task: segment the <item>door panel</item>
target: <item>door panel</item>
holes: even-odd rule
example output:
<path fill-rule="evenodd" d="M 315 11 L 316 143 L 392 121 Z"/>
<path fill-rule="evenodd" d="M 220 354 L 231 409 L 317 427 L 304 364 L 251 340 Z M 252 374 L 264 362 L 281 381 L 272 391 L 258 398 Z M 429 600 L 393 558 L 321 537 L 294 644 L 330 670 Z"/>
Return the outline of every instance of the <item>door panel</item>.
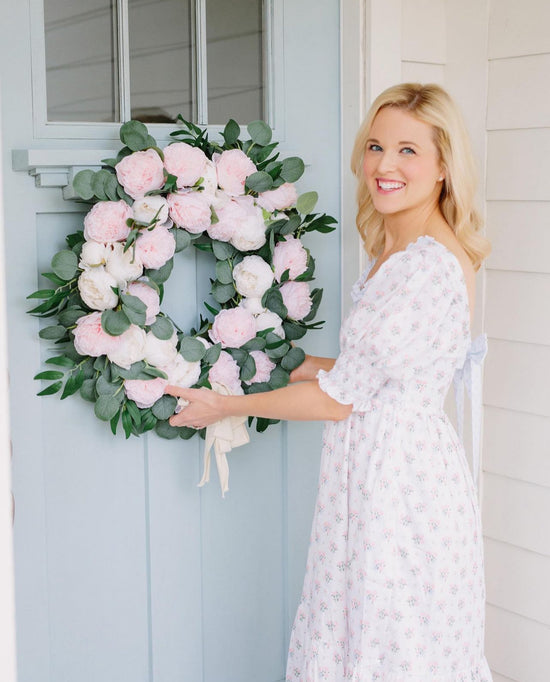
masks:
<path fill-rule="evenodd" d="M 10 157 L 5 159 L 6 240 L 14 481 L 16 504 L 15 541 L 19 682 L 182 682 L 275 682 L 283 679 L 289 634 L 301 588 L 317 483 L 321 435 L 321 424 L 279 424 L 260 435 L 251 432 L 251 443 L 230 453 L 230 490 L 222 500 L 215 466 L 208 486 L 197 488 L 202 472 L 202 441 L 164 441 L 153 435 L 128 440 L 110 435 L 109 426 L 96 420 L 90 405 L 79 399 L 38 398 L 32 376 L 40 370 L 47 348 L 36 339 L 40 323 L 26 314 L 25 295 L 36 289 L 52 255 L 63 246 L 65 234 L 81 227 L 82 207 L 62 199 L 61 189 L 37 187 L 27 173 L 13 171 Z M 276 84 L 279 138 L 283 155 L 302 155 L 308 167 L 299 189 L 319 191 L 319 210 L 339 216 L 339 3 L 335 0 L 284 2 L 281 81 Z M 2 27 L 1 55 L 12 68 L 3 80 L 4 149 L 116 149 L 117 130 L 106 128 L 103 140 L 58 140 L 33 138 L 30 56 L 23 48 L 31 43 L 26 3 L 17 3 Z M 305 239 L 317 262 L 317 285 L 325 288 L 319 319 L 327 320 L 323 332 L 310 332 L 302 346 L 313 354 L 334 354 L 337 350 L 340 290 L 340 236 L 336 233 Z M 178 254 L 163 306 L 185 329 L 195 325 L 208 291 L 211 265 L 204 255 L 188 251 Z"/>

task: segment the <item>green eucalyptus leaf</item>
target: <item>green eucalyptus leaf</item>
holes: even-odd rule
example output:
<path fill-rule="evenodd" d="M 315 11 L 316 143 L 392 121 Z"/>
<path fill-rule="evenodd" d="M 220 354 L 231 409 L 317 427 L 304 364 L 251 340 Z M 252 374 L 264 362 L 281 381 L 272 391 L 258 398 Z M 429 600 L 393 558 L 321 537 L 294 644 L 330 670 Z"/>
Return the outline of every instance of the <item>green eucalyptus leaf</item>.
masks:
<path fill-rule="evenodd" d="M 176 244 L 176 252 L 180 252 L 185 249 L 188 248 L 191 243 L 191 237 L 189 233 L 185 229 L 181 228 L 171 228 L 170 231 L 174 237 Z"/>
<path fill-rule="evenodd" d="M 216 264 L 216 279 L 222 284 L 233 284 L 233 270 L 229 261 L 226 260 L 222 261 L 218 261 Z"/>
<path fill-rule="evenodd" d="M 269 383 L 270 388 L 274 390 L 285 386 L 289 383 L 290 377 L 289 373 L 285 371 L 281 366 L 277 366 L 272 370 L 270 378 Z"/>
<path fill-rule="evenodd" d="M 283 329 L 287 340 L 292 341 L 297 340 L 303 338 L 307 332 L 307 328 L 305 326 L 293 321 L 286 321 L 286 319 L 283 323 Z"/>
<path fill-rule="evenodd" d="M 248 381 L 252 379 L 256 373 L 256 365 L 253 357 L 248 354 L 244 362 L 241 366 L 240 373 L 240 381 Z"/>
<path fill-rule="evenodd" d="M 173 268 L 174 262 L 172 257 L 161 268 L 157 269 L 149 269 L 145 271 L 145 274 L 153 281 L 157 284 L 165 283 L 169 278 L 171 274 Z"/>
<path fill-rule="evenodd" d="M 219 358 L 221 351 L 221 344 L 219 343 L 209 347 L 206 351 L 203 359 L 205 363 L 209 365 L 213 365 Z"/>
<path fill-rule="evenodd" d="M 230 119 L 226 125 L 222 134 L 224 138 L 226 145 L 230 146 L 235 144 L 239 138 L 240 132 L 240 126 L 234 119 Z"/>
<path fill-rule="evenodd" d="M 150 327 L 150 329 L 156 337 L 162 340 L 167 340 L 171 338 L 173 334 L 174 330 L 173 326 L 171 322 L 167 317 L 157 316 L 156 320 Z"/>
<path fill-rule="evenodd" d="M 163 420 L 156 423 L 155 427 L 155 431 L 158 436 L 165 439 L 171 439 L 178 438 L 180 435 L 179 428 L 173 427 L 170 425 L 168 421 Z"/>
<path fill-rule="evenodd" d="M 271 176 L 264 171 L 258 171 L 253 173 L 246 178 L 245 187 L 254 192 L 259 193 L 267 191 L 271 189 L 273 185 L 273 180 Z"/>
<path fill-rule="evenodd" d="M 202 342 L 195 338 L 187 336 L 182 339 L 180 346 L 180 353 L 187 362 L 196 362 L 201 360 L 205 357 L 207 350 Z"/>
<path fill-rule="evenodd" d="M 217 260 L 226 260 L 231 258 L 237 251 L 230 243 L 217 240 L 212 240 L 211 246 L 214 254 Z"/>
<path fill-rule="evenodd" d="M 298 157 L 288 157 L 282 161 L 282 166 L 280 172 L 280 176 L 285 182 L 294 183 L 303 175 L 305 168 L 303 160 Z"/>
<path fill-rule="evenodd" d="M 110 421 L 117 413 L 120 406 L 119 402 L 115 397 L 108 395 L 100 395 L 95 403 L 94 410 L 96 417 L 103 421 Z"/>
<path fill-rule="evenodd" d="M 96 393 L 95 389 L 96 379 L 92 378 L 84 380 L 80 389 L 80 394 L 83 399 L 92 402 L 96 402 Z"/>
<path fill-rule="evenodd" d="M 80 171 L 74 176 L 72 183 L 75 193 L 81 198 L 88 201 L 94 196 L 94 192 L 92 188 L 92 181 L 95 174 L 93 170 L 87 169 Z"/>
<path fill-rule="evenodd" d="M 120 129 L 120 139 L 129 149 L 135 152 L 145 149 L 149 146 L 148 133 L 147 127 L 139 121 L 132 120 L 123 124 Z"/>
<path fill-rule="evenodd" d="M 297 200 L 296 207 L 299 213 L 306 215 L 312 213 L 317 203 L 318 199 L 318 193 L 314 191 L 310 191 L 300 195 Z"/>
<path fill-rule="evenodd" d="M 280 364 L 283 369 L 290 372 L 295 369 L 303 363 L 305 359 L 305 352 L 301 348 L 297 347 L 292 347 L 282 359 Z"/>
<path fill-rule="evenodd" d="M 116 311 L 114 310 L 106 310 L 102 313 L 101 320 L 102 328 L 107 333 L 113 336 L 119 336 L 129 328 L 131 323 L 126 314 L 123 310 Z"/>
<path fill-rule="evenodd" d="M 53 256 L 51 263 L 52 268 L 55 274 L 65 282 L 70 281 L 76 274 L 78 267 L 78 257 L 72 250 L 62 250 Z"/>
<path fill-rule="evenodd" d="M 119 383 L 113 383 L 102 375 L 97 378 L 96 387 L 95 386 L 98 395 L 108 395 L 113 396 L 118 393 L 121 387 Z"/>
<path fill-rule="evenodd" d="M 55 325 L 53 326 L 49 326 L 44 328 L 39 331 L 39 337 L 43 339 L 50 340 L 58 340 L 62 338 L 66 335 L 67 331 L 65 327 L 60 325 Z"/>
<path fill-rule="evenodd" d="M 261 120 L 257 120 L 247 124 L 247 129 L 253 142 L 258 145 L 265 146 L 269 144 L 272 138 L 272 130 L 268 124 Z"/>
<path fill-rule="evenodd" d="M 161 420 L 165 420 L 174 414 L 177 404 L 177 400 L 175 397 L 168 395 L 163 395 L 154 404 L 151 408 L 152 413 L 157 419 Z"/>
<path fill-rule="evenodd" d="M 106 182 L 110 182 L 112 175 L 109 171 L 103 169 L 95 173 L 91 183 L 93 191 L 95 196 L 102 201 L 110 200 L 105 190 L 105 186 Z"/>
<path fill-rule="evenodd" d="M 71 327 L 76 324 L 77 320 L 86 315 L 85 311 L 78 308 L 69 308 L 60 312 L 58 316 L 59 321 L 63 326 L 67 327 Z"/>
<path fill-rule="evenodd" d="M 215 301 L 222 305 L 232 299 L 236 292 L 235 288 L 233 284 L 222 284 L 215 282 L 212 287 L 212 295 Z"/>
<path fill-rule="evenodd" d="M 245 343 L 241 348 L 248 351 L 257 350 L 264 350 L 266 343 L 266 339 L 260 336 L 256 336 Z"/>
<path fill-rule="evenodd" d="M 288 311 L 285 305 L 280 291 L 276 286 L 266 291 L 262 298 L 262 304 L 264 307 L 280 316 L 284 320 L 288 315 Z"/>

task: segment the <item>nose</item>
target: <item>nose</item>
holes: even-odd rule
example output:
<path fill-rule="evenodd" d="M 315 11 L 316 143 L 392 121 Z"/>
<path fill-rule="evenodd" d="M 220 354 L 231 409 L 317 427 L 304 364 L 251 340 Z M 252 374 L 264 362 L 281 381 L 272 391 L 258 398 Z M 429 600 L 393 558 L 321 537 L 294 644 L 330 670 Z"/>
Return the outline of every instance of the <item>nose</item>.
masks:
<path fill-rule="evenodd" d="M 394 153 L 390 150 L 386 150 L 380 153 L 378 164 L 378 172 L 382 174 L 388 172 L 394 171 L 396 168 L 396 157 Z"/>

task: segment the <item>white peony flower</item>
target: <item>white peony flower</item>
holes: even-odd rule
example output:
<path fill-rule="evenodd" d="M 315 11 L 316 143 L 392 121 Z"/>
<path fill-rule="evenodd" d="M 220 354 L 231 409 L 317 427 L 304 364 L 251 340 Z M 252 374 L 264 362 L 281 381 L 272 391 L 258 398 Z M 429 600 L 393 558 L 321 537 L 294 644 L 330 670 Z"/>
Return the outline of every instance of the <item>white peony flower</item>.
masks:
<path fill-rule="evenodd" d="M 124 244 L 117 242 L 108 245 L 106 252 L 106 264 L 105 269 L 117 282 L 120 287 L 124 287 L 128 281 L 132 281 L 140 277 L 143 272 L 143 267 L 138 258 L 134 258 L 134 252 L 132 246 L 124 253 Z"/>
<path fill-rule="evenodd" d="M 282 338 L 286 337 L 282 326 L 283 319 L 275 313 L 270 311 L 262 313 L 255 318 L 256 324 L 256 331 L 259 332 L 265 329 L 272 328 L 274 333 Z"/>
<path fill-rule="evenodd" d="M 80 258 L 79 266 L 84 269 L 85 268 L 96 267 L 105 264 L 106 260 L 107 245 L 106 244 L 93 241 L 86 241 L 83 245 Z"/>
<path fill-rule="evenodd" d="M 145 330 L 133 323 L 121 336 L 113 337 L 116 341 L 106 354 L 110 361 L 125 369 L 129 369 L 131 365 L 144 359 L 144 355 L 146 336 Z"/>
<path fill-rule="evenodd" d="M 168 377 L 168 381 L 171 385 L 175 385 L 184 388 L 188 388 L 194 385 L 199 379 L 201 371 L 201 361 L 193 362 L 186 361 L 178 352 L 174 361 L 164 369 Z"/>
<path fill-rule="evenodd" d="M 115 278 L 104 269 L 103 265 L 95 268 L 85 270 L 80 276 L 78 282 L 78 286 L 81 298 L 87 306 L 94 310 L 104 310 L 114 308 L 118 302 L 118 295 L 113 291 L 112 287 L 117 287 L 117 282 Z"/>
<path fill-rule="evenodd" d="M 157 217 L 157 224 L 164 224 L 168 219 L 168 204 L 165 198 L 159 195 L 153 195 L 144 197 L 135 201 L 132 207 L 134 220 L 145 225 L 149 225 L 154 218 Z"/>
<path fill-rule="evenodd" d="M 241 262 L 237 264 L 233 270 L 233 276 L 237 290 L 242 296 L 249 297 L 261 298 L 266 291 L 273 285 L 274 274 L 270 266 L 262 257 L 255 255 L 251 255 L 244 258 Z"/>
<path fill-rule="evenodd" d="M 177 336 L 174 334 L 171 339 L 167 340 L 158 339 L 151 331 L 146 334 L 144 357 L 147 363 L 160 369 L 170 366 L 175 360 L 178 354 L 176 347 L 177 343 Z"/>
<path fill-rule="evenodd" d="M 244 297 L 239 303 L 239 307 L 243 308 L 255 316 L 268 311 L 263 305 L 262 307 L 261 298 L 255 297 Z"/>

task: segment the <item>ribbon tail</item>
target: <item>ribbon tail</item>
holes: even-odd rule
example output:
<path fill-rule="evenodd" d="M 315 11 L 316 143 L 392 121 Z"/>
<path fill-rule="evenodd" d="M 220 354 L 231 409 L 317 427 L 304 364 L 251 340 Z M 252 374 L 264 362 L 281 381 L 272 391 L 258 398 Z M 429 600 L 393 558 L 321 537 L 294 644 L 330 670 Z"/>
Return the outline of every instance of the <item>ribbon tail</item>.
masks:
<path fill-rule="evenodd" d="M 223 450 L 216 447 L 216 460 L 218 473 L 222 495 L 222 498 L 224 498 L 226 493 L 229 489 L 229 467 L 227 458 L 226 454 Z"/>
<path fill-rule="evenodd" d="M 214 442 L 213 439 L 208 437 L 208 431 L 205 444 L 203 475 L 197 487 L 204 487 L 205 483 L 209 482 L 210 476 L 211 452 L 212 447 Z"/>
<path fill-rule="evenodd" d="M 472 463 L 474 483 L 477 489 L 480 464 L 481 418 L 482 405 L 481 390 L 482 369 L 480 364 L 474 364 L 471 369 L 472 374 L 471 389 L 472 423 Z"/>

